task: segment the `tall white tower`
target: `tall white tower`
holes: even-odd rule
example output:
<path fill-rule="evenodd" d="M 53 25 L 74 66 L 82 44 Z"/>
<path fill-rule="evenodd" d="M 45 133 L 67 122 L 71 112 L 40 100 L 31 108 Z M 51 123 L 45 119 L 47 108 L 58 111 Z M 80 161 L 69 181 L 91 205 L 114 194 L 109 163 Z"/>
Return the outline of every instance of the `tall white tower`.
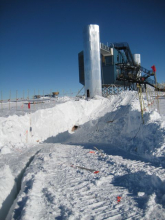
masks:
<path fill-rule="evenodd" d="M 141 55 L 139 54 L 133 54 L 135 64 L 137 65 L 141 65 Z"/>
<path fill-rule="evenodd" d="M 139 54 L 133 54 L 135 64 L 138 66 L 142 65 L 141 64 L 141 55 Z M 141 77 L 141 70 L 139 70 L 139 72 L 137 74 L 138 77 Z"/>
<path fill-rule="evenodd" d="M 88 26 L 84 28 L 83 36 L 84 46 L 84 58 L 85 86 L 85 91 L 86 97 L 91 97 L 92 99 L 95 95 L 99 95 L 102 96 L 102 91 L 101 74 L 100 47 L 100 43 L 99 26 L 97 25 L 88 25 Z"/>

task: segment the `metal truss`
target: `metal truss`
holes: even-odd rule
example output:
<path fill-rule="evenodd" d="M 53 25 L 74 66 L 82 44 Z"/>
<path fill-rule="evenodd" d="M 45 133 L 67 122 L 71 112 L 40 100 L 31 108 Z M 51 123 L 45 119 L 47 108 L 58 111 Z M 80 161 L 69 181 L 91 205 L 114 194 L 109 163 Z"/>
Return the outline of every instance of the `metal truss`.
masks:
<path fill-rule="evenodd" d="M 111 84 L 103 84 L 102 87 L 102 95 L 103 97 L 107 97 L 111 95 L 116 95 L 120 93 L 125 90 L 133 90 L 135 89 L 131 86 L 126 85 L 128 86 L 121 85 Z"/>

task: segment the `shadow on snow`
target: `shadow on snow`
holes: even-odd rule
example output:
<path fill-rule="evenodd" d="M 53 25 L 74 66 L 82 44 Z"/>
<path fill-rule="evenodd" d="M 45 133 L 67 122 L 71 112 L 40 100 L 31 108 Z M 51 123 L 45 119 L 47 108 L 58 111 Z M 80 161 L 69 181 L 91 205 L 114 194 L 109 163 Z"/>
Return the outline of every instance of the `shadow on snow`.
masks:
<path fill-rule="evenodd" d="M 156 197 L 155 198 L 155 202 L 161 204 L 165 207 L 165 182 L 161 180 L 158 176 L 154 175 L 146 175 L 146 173 L 142 171 L 140 171 L 136 173 L 127 174 L 123 176 L 121 176 L 115 177 L 112 183 L 115 186 L 119 186 L 128 189 L 130 196 L 133 196 L 138 205 L 139 208 L 144 209 L 146 208 L 146 205 L 149 199 L 149 195 L 150 196 L 155 193 Z M 140 192 L 143 193 L 141 197 L 138 193 Z"/>
<path fill-rule="evenodd" d="M 155 166 L 160 166 L 165 167 L 164 156 L 160 157 L 154 157 L 152 153 L 158 148 L 160 148 L 164 142 L 165 130 L 161 129 L 159 123 L 154 123 L 150 122 L 150 113 L 145 112 L 144 116 L 144 120 L 148 124 L 142 124 L 141 119 L 141 114 L 138 110 L 130 111 L 130 106 L 129 105 L 125 106 L 121 106 L 115 111 L 108 113 L 101 117 L 95 120 L 91 120 L 87 122 L 80 126 L 74 133 L 70 133 L 66 131 L 55 136 L 50 137 L 43 142 L 46 143 L 59 143 L 66 144 L 81 145 L 85 147 L 85 148 L 89 147 L 96 146 L 103 150 L 106 154 L 119 155 L 130 160 L 133 156 L 128 155 L 130 154 L 134 155 L 134 158 L 141 160 L 146 162 L 149 161 Z"/>

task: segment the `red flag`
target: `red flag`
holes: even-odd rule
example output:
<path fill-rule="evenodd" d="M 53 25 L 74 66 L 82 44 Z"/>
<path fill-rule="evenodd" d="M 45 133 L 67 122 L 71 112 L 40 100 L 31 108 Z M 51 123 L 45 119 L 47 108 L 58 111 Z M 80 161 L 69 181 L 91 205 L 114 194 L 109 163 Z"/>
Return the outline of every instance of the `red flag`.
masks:
<path fill-rule="evenodd" d="M 28 109 L 30 109 L 30 101 L 28 104 Z"/>
<path fill-rule="evenodd" d="M 95 151 L 89 151 L 89 153 L 94 153 L 95 155 Z"/>
<path fill-rule="evenodd" d="M 95 174 L 99 173 L 99 171 L 94 171 L 94 175 Z"/>
<path fill-rule="evenodd" d="M 156 68 L 154 64 L 152 67 L 151 67 L 154 73 L 156 72 Z"/>
<path fill-rule="evenodd" d="M 119 203 L 121 201 L 121 197 L 119 196 L 117 196 L 117 202 Z"/>

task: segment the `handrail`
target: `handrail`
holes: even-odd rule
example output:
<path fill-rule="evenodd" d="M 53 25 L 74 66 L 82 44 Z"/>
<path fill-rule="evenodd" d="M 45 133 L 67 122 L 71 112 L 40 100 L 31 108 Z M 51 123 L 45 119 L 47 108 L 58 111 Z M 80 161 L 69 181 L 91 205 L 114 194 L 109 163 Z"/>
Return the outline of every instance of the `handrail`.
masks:
<path fill-rule="evenodd" d="M 102 43 L 100 43 L 100 48 L 105 50 L 110 51 L 110 47 L 107 46 Z"/>
<path fill-rule="evenodd" d="M 133 57 L 128 43 L 124 42 L 120 42 L 122 43 L 115 43 L 113 44 L 115 49 L 120 50 L 124 50 L 126 56 L 128 60 L 131 64 L 135 65 L 134 58 Z"/>

